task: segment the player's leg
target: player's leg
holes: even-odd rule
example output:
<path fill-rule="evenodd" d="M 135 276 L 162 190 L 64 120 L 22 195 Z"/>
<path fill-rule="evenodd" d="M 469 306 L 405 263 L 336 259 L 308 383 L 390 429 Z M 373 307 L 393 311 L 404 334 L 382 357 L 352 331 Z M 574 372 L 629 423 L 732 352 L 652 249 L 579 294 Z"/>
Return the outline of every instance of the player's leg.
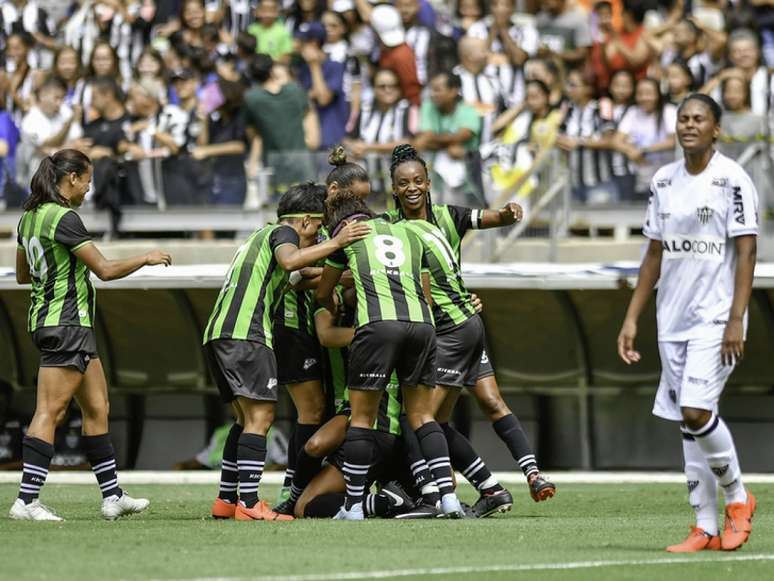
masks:
<path fill-rule="evenodd" d="M 22 443 L 23 471 L 18 497 L 11 508 L 9 515 L 12 519 L 25 520 L 63 520 L 38 501 L 41 488 L 45 484 L 54 450 L 53 443 L 57 420 L 63 415 L 83 377 L 83 371 L 74 366 L 40 366 L 38 373 L 36 404 L 35 412 Z"/>
<path fill-rule="evenodd" d="M 111 520 L 127 515 L 144 511 L 150 504 L 147 499 L 131 497 L 119 488 L 116 466 L 115 453 L 110 436 L 108 423 L 109 405 L 106 380 L 101 362 L 97 357 L 89 361 L 83 380 L 74 395 L 82 413 L 82 442 L 85 454 L 91 466 L 101 491 L 103 499 L 101 511 L 104 518 Z"/>
<path fill-rule="evenodd" d="M 294 439 L 296 462 L 299 452 L 303 449 L 307 442 L 321 427 L 325 411 L 325 397 L 321 381 L 317 379 L 309 381 L 287 385 L 288 392 L 297 410 L 297 420 L 294 433 Z"/>
<path fill-rule="evenodd" d="M 497 480 L 466 437 L 449 424 L 449 420 L 461 392 L 458 388 L 445 389 L 440 387 L 436 392 L 445 393 L 445 397 L 436 415 L 437 420 L 444 431 L 449 449 L 452 468 L 458 471 L 479 491 L 480 497 L 474 505 L 472 510 L 474 515 L 479 518 L 484 518 L 498 512 L 505 512 L 511 509 L 513 502 L 512 496 Z"/>
<path fill-rule="evenodd" d="M 541 475 L 535 455 L 524 430 L 518 418 L 509 408 L 503 399 L 493 372 L 490 374 L 479 377 L 471 391 L 485 416 L 489 418 L 498 437 L 505 443 L 514 459 L 522 470 L 527 480 L 532 498 L 537 502 L 549 499 L 555 495 L 556 486 Z"/>
<path fill-rule="evenodd" d="M 295 507 L 305 489 L 316 475 L 320 472 L 321 462 L 324 457 L 330 454 L 342 445 L 346 436 L 349 414 L 337 414 L 322 426 L 306 443 L 304 447 L 298 453 L 295 472 L 291 484 L 288 499 L 273 509 L 282 514 L 293 514 L 297 512 Z"/>
<path fill-rule="evenodd" d="M 235 420 L 227 436 L 224 446 L 221 465 L 221 472 L 218 497 L 212 507 L 212 516 L 217 519 L 224 519 L 233 518 L 238 500 L 238 468 L 237 459 L 239 438 L 243 431 L 244 418 L 240 408 L 234 400 L 231 404 Z"/>
<path fill-rule="evenodd" d="M 396 518 L 418 519 L 423 518 L 434 518 L 440 514 L 440 492 L 425 459 L 418 439 L 405 414 L 400 417 L 401 432 L 406 461 L 415 485 L 421 496 L 412 512 Z"/>
<path fill-rule="evenodd" d="M 683 420 L 687 431 L 695 440 L 725 497 L 726 515 L 724 530 L 721 539 L 721 549 L 734 551 L 747 541 L 751 530 L 751 522 L 756 506 L 756 499 L 744 486 L 736 448 L 730 430 L 717 412 L 719 399 L 726 382 L 734 367 L 723 365 L 720 355 L 721 340 L 694 340 L 688 342 L 685 369 L 681 386 L 680 403 Z"/>
<path fill-rule="evenodd" d="M 336 515 L 344 502 L 346 483 L 344 476 L 340 470 L 330 463 L 318 474 L 314 478 L 305 489 L 295 505 L 295 517 L 300 518 L 331 518 Z"/>
<path fill-rule="evenodd" d="M 362 508 L 362 502 L 365 495 L 368 473 L 373 461 L 376 449 L 375 432 L 373 426 L 377 416 L 379 404 L 383 393 L 383 389 L 363 389 L 350 387 L 349 392 L 351 407 L 351 414 L 350 425 L 343 446 L 344 461 L 342 465 L 342 469 L 346 485 L 346 496 L 344 504 L 335 518 L 345 520 L 362 520 L 364 516 Z"/>

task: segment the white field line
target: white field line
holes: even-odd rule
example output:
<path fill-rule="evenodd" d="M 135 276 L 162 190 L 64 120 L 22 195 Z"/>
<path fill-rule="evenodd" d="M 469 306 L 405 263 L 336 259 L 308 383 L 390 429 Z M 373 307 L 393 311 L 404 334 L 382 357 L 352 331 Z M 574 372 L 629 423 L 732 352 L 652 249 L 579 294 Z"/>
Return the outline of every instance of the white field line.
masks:
<path fill-rule="evenodd" d="M 431 576 L 507 572 L 528 572 L 550 570 L 571 570 L 616 567 L 671 565 L 678 564 L 683 566 L 707 563 L 715 563 L 761 561 L 774 561 L 774 554 L 753 554 L 751 555 L 734 555 L 703 558 L 666 558 L 647 560 L 610 560 L 531 564 L 493 565 L 469 566 L 370 571 L 291 575 L 252 576 L 248 577 L 209 577 L 181 579 L 175 581 L 324 581 L 395 578 L 417 576 Z"/>
<path fill-rule="evenodd" d="M 686 476 L 677 472 L 548 472 L 549 479 L 558 484 L 574 484 L 578 483 L 601 484 L 642 484 L 661 483 L 684 484 Z M 219 470 L 203 471 L 128 471 L 119 471 L 119 479 L 122 484 L 218 484 L 220 475 Z M 52 471 L 47 478 L 47 483 L 58 484 L 95 484 L 95 478 L 90 471 Z M 494 476 L 503 484 L 515 484 L 520 485 L 526 482 L 521 472 L 495 472 Z M 743 482 L 751 484 L 774 484 L 774 473 L 765 474 L 743 473 Z M 21 478 L 21 471 L 0 471 L 0 484 L 18 483 Z M 263 473 L 262 484 L 282 484 L 284 473 L 277 471 Z M 457 477 L 458 482 L 465 482 L 464 478 L 458 472 Z"/>

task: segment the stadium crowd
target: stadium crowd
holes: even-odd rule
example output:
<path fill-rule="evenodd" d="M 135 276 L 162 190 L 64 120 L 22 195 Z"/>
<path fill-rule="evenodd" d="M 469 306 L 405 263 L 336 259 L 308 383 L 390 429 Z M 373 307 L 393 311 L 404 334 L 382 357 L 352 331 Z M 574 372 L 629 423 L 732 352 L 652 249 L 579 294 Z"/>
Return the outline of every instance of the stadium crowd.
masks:
<path fill-rule="evenodd" d="M 774 87 L 774 0 L 394 0 L 394 4 L 355 0 L 86 0 L 67 3 L 50 0 L 1 0 L 0 5 L 0 156 L 0 205 L 18 207 L 41 158 L 66 146 L 84 151 L 96 163 L 92 199 L 99 207 L 116 208 L 125 205 L 242 204 L 261 167 L 271 168 L 271 192 L 279 195 L 288 185 L 322 175 L 329 149 L 342 142 L 353 159 L 362 159 L 372 177 L 375 192 L 388 189 L 389 152 L 399 143 L 412 142 L 430 161 L 435 195 L 440 202 L 479 206 L 491 203 L 514 186 L 542 151 L 557 146 L 569 165 L 573 198 L 582 201 L 643 201 L 655 170 L 675 157 L 675 106 L 694 89 L 711 94 L 724 108 L 719 149 L 735 158 L 752 143 L 770 141 Z"/>

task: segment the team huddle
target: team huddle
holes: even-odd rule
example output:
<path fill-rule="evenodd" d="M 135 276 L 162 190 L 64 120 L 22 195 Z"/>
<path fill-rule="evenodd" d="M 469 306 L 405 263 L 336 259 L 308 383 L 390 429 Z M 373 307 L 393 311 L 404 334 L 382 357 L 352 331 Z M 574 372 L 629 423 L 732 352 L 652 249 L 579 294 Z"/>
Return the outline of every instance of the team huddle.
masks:
<path fill-rule="evenodd" d="M 393 149 L 390 171 L 396 209 L 376 216 L 365 202 L 370 190 L 368 173 L 335 149 L 325 186 L 308 183 L 292 186 L 280 199 L 277 222 L 256 230 L 236 252 L 203 334 L 203 347 L 210 371 L 224 401 L 232 404 L 236 420 L 224 446 L 219 493 L 211 509 L 212 517 L 276 521 L 307 517 L 359 520 L 372 516 L 402 519 L 484 517 L 509 510 L 514 502 L 467 439 L 448 422 L 462 389 L 467 387 L 525 475 L 531 497 L 537 502 L 553 497 L 557 488 L 543 476 L 519 420 L 504 403 L 489 359 L 480 301 L 466 289 L 460 270 L 461 240 L 469 229 L 506 227 L 522 219 L 522 208 L 513 202 L 498 210 L 480 210 L 432 203 L 426 162 L 406 143 Z M 686 479 L 697 522 L 684 542 L 666 547 L 669 552 L 737 549 L 749 539 L 757 500 L 744 484 L 734 441 L 717 408 L 725 383 L 743 354 L 756 251 L 758 197 L 754 184 L 738 164 L 714 150 L 723 110 L 709 96 L 692 93 L 678 108 L 676 130 L 685 158 L 661 168 L 654 177 L 643 233 L 650 240 L 618 339 L 618 355 L 629 365 L 642 358 L 634 348 L 638 319 L 658 281 L 657 322 L 662 373 L 653 414 L 680 424 Z M 106 260 L 93 244 L 77 213 L 91 182 L 92 162 L 77 150 L 63 150 L 43 159 L 31 183 L 31 194 L 19 225 L 16 273 L 18 283 L 33 283 L 28 328 L 41 354 L 35 415 L 23 440 L 23 471 L 19 494 L 10 511 L 11 518 L 23 520 L 62 520 L 38 500 L 53 456 L 53 430 L 73 397 L 83 412 L 83 446 L 103 495 L 102 514 L 108 520 L 147 509 L 149 500 L 132 498 L 118 486 L 115 456 L 109 433 L 107 388 L 93 329 L 95 299 L 90 272 L 105 280 L 124 277 L 146 265 L 171 264 L 171 256 L 159 251 L 121 260 Z M 282 498 L 274 508 L 258 494 L 280 385 L 286 387 L 299 415 L 292 434 Z M 472 508 L 462 505 L 455 492 L 455 469 L 480 492 Z M 725 494 L 725 523 L 721 534 L 717 515 L 718 488 Z"/>

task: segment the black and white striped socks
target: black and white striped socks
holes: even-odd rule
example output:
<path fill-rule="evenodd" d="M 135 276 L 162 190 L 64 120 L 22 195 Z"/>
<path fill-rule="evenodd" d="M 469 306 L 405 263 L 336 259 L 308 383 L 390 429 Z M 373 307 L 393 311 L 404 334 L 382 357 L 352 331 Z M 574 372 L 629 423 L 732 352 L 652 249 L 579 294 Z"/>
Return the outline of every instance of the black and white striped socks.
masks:
<path fill-rule="evenodd" d="M 221 465 L 221 474 L 218 498 L 233 504 L 238 500 L 238 468 L 237 459 L 239 438 L 242 434 L 243 428 L 240 424 L 234 423 L 230 430 L 225 443 Z"/>
<path fill-rule="evenodd" d="M 452 473 L 447 442 L 443 431 L 437 422 L 433 421 L 425 424 L 415 431 L 418 440 L 424 457 L 442 496 L 454 492 Z"/>
<path fill-rule="evenodd" d="M 374 452 L 373 430 L 359 427 L 349 427 L 343 447 L 345 461 L 342 467 L 346 488 L 345 509 L 350 510 L 356 505 L 362 502 L 367 482 L 367 478 Z"/>
<path fill-rule="evenodd" d="M 247 508 L 252 508 L 258 501 L 258 489 L 264 468 L 266 456 L 266 437 L 258 434 L 242 432 L 238 440 L 238 448 L 237 455 L 239 499 Z"/>
<path fill-rule="evenodd" d="M 93 436 L 82 436 L 82 443 L 85 454 L 91 466 L 101 491 L 103 499 L 113 497 L 120 498 L 123 493 L 118 484 L 116 468 L 115 452 L 111 440 L 110 435 L 106 433 L 101 435 Z"/>
<path fill-rule="evenodd" d="M 500 438 L 507 446 L 513 457 L 517 462 L 525 475 L 528 479 L 532 474 L 540 472 L 539 470 L 533 450 L 530 444 L 521 424 L 516 416 L 511 413 L 501 418 L 493 423 L 494 430 Z"/>
<path fill-rule="evenodd" d="M 40 491 L 46 480 L 51 460 L 54 454 L 54 446 L 35 437 L 25 436 L 23 440 L 23 473 L 18 496 L 24 503 L 28 504 L 38 498 Z"/>

